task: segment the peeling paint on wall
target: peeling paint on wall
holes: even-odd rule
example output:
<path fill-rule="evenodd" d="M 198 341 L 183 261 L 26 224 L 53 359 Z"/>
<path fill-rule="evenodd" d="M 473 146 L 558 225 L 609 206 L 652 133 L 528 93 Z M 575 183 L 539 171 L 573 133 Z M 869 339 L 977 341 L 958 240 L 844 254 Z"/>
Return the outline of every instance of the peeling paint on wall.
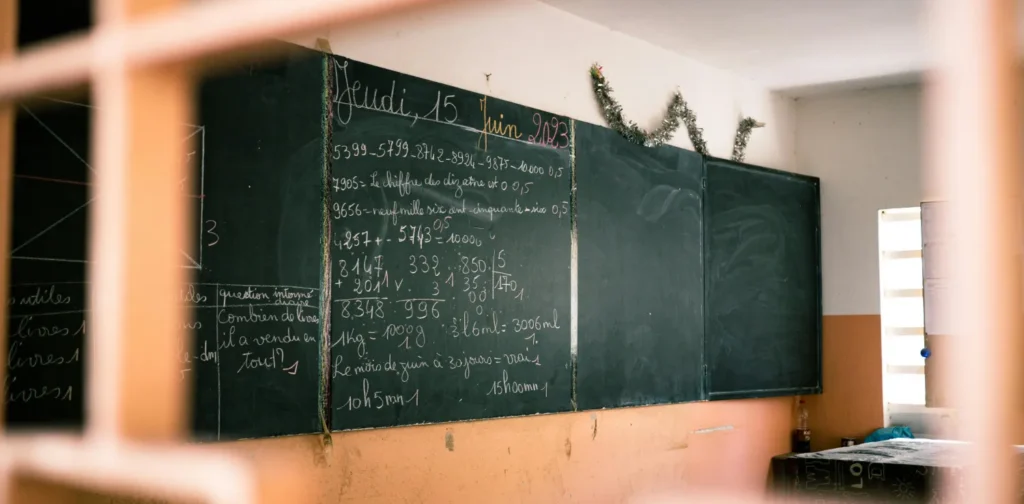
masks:
<path fill-rule="evenodd" d="M 445 434 L 445 446 L 448 451 L 454 451 L 454 438 L 452 430 L 448 430 Z"/>
<path fill-rule="evenodd" d="M 730 424 L 713 427 L 700 429 L 691 431 L 691 433 L 696 434 L 707 434 L 720 431 L 733 430 L 734 426 Z"/>

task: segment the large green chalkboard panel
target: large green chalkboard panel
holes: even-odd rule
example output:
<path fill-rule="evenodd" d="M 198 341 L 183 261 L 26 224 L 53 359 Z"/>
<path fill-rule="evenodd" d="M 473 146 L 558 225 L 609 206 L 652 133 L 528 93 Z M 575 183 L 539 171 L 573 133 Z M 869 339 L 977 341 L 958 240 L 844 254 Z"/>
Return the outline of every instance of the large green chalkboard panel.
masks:
<path fill-rule="evenodd" d="M 324 142 L 324 57 L 316 52 L 290 47 L 278 61 L 250 61 L 202 80 L 197 91 L 197 114 L 193 124 L 183 125 L 180 141 L 188 145 L 186 162 L 191 168 L 178 188 L 191 201 L 194 242 L 179 254 L 180 265 L 193 279 L 180 293 L 180 299 L 194 314 L 185 329 L 194 335 L 194 346 L 180 346 L 181 379 L 194 385 L 193 426 L 197 439 L 225 439 L 319 432 L 322 326 L 320 302 L 326 146 Z M 86 101 L 42 99 L 20 106 L 16 117 L 9 330 L 5 403 L 7 424 L 12 427 L 80 427 L 88 414 L 84 407 L 88 304 L 87 253 L 88 219 L 93 200 L 90 183 L 99 166 L 92 166 L 89 153 L 90 117 L 96 110 Z"/>
<path fill-rule="evenodd" d="M 320 286 L 323 266 L 324 172 L 326 168 L 324 75 L 326 60 L 319 52 L 288 45 L 275 60 L 252 60 L 202 81 L 198 95 L 197 148 L 191 152 L 200 164 L 193 190 L 201 200 L 195 260 L 197 283 L 182 299 L 195 307 L 195 348 L 185 363 L 196 368 L 196 431 L 199 436 L 227 439 L 319 432 L 322 327 Z"/>
<path fill-rule="evenodd" d="M 85 106 L 51 104 L 23 104 L 16 112 L 11 265 L 9 306 L 7 371 L 4 392 L 7 424 L 11 427 L 77 427 L 82 425 L 85 395 L 82 380 L 86 356 L 84 319 L 86 295 L 85 272 L 86 226 L 90 197 L 88 183 L 91 171 L 88 162 L 88 129 L 90 109 Z"/>
<path fill-rule="evenodd" d="M 84 358 L 84 331 L 82 314 L 85 307 L 85 264 L 80 261 L 85 252 L 85 205 L 88 200 L 89 169 L 84 161 L 89 157 L 88 135 L 89 108 L 78 106 L 57 107 L 53 101 L 37 101 L 16 107 L 14 161 L 12 247 L 16 249 L 11 260 L 9 320 L 7 367 L 4 388 L 5 420 L 9 427 L 78 427 L 82 425 L 84 395 L 81 385 Z M 83 0 L 60 1 L 61 16 L 53 16 L 55 2 L 21 1 L 18 10 L 18 43 L 20 48 L 90 27 L 92 15 L 91 1 Z M 38 254 L 40 259 L 23 259 Z"/>
<path fill-rule="evenodd" d="M 571 406 L 570 320 L 571 178 L 571 127 L 565 118 L 335 56 L 331 73 L 334 104 L 331 229 L 332 331 L 331 398 L 335 430 L 567 411 Z"/>
<path fill-rule="evenodd" d="M 632 144 L 610 129 L 577 122 L 578 271 L 579 307 L 577 401 L 581 409 L 692 401 L 701 399 L 703 318 L 702 211 L 701 203 L 702 159 L 697 153 L 668 146 L 650 148 Z"/>
<path fill-rule="evenodd" d="M 821 392 L 821 308 L 819 182 L 816 178 L 760 168 L 724 160 L 711 159 L 707 163 L 707 184 L 705 204 L 707 305 L 706 320 L 707 395 L 712 399 L 773 396 Z"/>

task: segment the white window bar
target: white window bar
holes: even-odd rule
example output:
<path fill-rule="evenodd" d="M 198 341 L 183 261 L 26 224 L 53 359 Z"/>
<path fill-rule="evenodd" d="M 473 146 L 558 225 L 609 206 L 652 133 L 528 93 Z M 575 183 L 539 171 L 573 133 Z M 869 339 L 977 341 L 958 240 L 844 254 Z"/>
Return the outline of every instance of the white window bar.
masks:
<path fill-rule="evenodd" d="M 925 404 L 924 358 L 919 354 L 924 345 L 920 208 L 914 207 L 881 210 L 878 217 L 879 233 L 879 267 L 880 307 L 882 330 L 883 405 L 885 412 L 886 425 L 890 424 L 894 413 L 902 412 L 904 406 Z M 915 435 L 920 432 L 915 428 Z"/>

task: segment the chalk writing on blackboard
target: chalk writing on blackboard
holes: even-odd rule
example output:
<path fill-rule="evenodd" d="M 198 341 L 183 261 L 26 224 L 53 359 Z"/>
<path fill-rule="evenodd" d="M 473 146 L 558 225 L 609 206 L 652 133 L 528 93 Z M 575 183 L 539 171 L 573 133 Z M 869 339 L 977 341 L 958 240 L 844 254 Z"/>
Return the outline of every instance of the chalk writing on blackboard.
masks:
<path fill-rule="evenodd" d="M 459 148 L 460 143 L 425 141 L 415 138 L 358 136 L 332 146 L 334 165 L 331 181 L 333 325 L 331 377 L 336 385 L 332 404 L 342 422 L 372 410 L 403 412 L 411 409 L 442 407 L 445 401 L 482 403 L 529 396 L 548 397 L 552 388 L 551 377 L 558 372 L 542 370 L 547 366 L 565 367 L 565 363 L 544 358 L 544 341 L 568 330 L 567 307 L 532 303 L 535 286 L 528 277 L 534 260 L 529 243 L 516 243 L 515 231 L 552 224 L 555 229 L 564 228 L 568 246 L 569 194 L 556 189 L 568 186 L 569 170 L 561 156 L 522 158 L 501 151 Z M 484 124 L 485 133 L 516 138 L 519 131 L 501 122 L 501 114 Z M 459 389 L 458 398 L 443 398 Z"/>
<path fill-rule="evenodd" d="M 4 397 L 8 404 L 40 405 L 46 403 L 80 401 L 83 393 L 78 387 L 80 380 L 76 374 L 82 369 L 85 326 L 83 316 L 84 297 L 81 283 L 64 282 L 12 285 L 8 302 L 11 322 L 4 386 Z"/>
<path fill-rule="evenodd" d="M 370 110 L 410 118 L 415 122 L 420 119 L 450 124 L 455 123 L 459 116 L 459 111 L 453 100 L 455 94 L 447 94 L 437 91 L 436 100 L 429 111 L 412 111 L 405 108 L 405 88 L 396 90 L 397 82 L 392 80 L 388 88 L 373 88 L 366 86 L 358 79 L 351 79 L 349 73 L 349 62 L 334 59 L 334 82 L 337 87 L 333 92 L 335 107 L 335 117 L 339 125 L 347 125 L 352 118 L 354 109 Z"/>
<path fill-rule="evenodd" d="M 328 151 L 332 162 L 329 184 L 330 247 L 331 406 L 334 429 L 375 427 L 568 410 L 571 375 L 569 349 L 571 214 L 571 123 L 561 117 L 336 57 L 332 64 L 335 125 Z"/>

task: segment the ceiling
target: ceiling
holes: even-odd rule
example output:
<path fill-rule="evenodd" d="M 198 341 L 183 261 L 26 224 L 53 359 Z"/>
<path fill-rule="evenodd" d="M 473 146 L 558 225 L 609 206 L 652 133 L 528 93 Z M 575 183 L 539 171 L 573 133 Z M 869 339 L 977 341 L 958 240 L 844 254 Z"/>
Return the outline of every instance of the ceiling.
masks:
<path fill-rule="evenodd" d="M 557 8 L 712 66 L 724 69 L 758 82 L 770 89 L 797 96 L 838 89 L 858 88 L 914 82 L 929 63 L 926 0 L 541 0 Z"/>

